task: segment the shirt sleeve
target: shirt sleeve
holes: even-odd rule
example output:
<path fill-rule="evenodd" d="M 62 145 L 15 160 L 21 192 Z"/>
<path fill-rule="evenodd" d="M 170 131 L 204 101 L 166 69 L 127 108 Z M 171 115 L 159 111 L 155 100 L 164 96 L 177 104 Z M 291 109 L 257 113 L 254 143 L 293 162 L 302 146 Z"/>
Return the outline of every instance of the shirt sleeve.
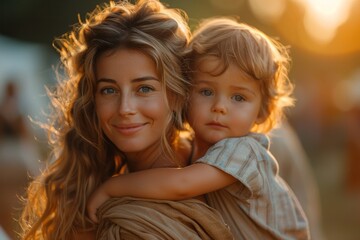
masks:
<path fill-rule="evenodd" d="M 249 198 L 258 195 L 260 192 L 264 183 L 262 174 L 258 162 L 262 162 L 261 153 L 261 145 L 254 139 L 250 137 L 242 137 L 240 138 L 229 138 L 220 141 L 211 147 L 204 156 L 196 161 L 196 163 L 203 163 L 211 165 L 231 175 L 238 180 L 243 186 L 241 187 L 243 190 L 241 195 L 245 198 Z"/>

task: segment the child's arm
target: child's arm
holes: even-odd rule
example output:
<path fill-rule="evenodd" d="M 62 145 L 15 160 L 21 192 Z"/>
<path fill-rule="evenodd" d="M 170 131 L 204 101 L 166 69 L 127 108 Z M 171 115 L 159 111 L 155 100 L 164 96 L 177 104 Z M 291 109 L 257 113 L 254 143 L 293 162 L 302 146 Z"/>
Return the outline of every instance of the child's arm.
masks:
<path fill-rule="evenodd" d="M 217 190 L 225 187 L 237 181 L 234 177 L 213 166 L 201 163 L 197 163 L 183 168 L 161 168 L 151 169 L 133 173 L 113 177 L 108 180 L 93 193 L 88 202 L 88 211 L 90 218 L 96 222 L 96 211 L 99 206 L 111 197 L 115 197 L 128 196 L 153 199 L 179 200 L 193 197 Z"/>

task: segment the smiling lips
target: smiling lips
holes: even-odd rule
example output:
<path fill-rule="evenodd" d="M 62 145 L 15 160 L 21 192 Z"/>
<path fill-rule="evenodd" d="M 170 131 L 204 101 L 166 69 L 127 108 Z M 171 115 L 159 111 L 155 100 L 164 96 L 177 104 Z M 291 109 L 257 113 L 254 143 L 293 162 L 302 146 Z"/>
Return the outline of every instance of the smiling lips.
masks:
<path fill-rule="evenodd" d="M 113 125 L 114 128 L 121 134 L 126 135 L 130 135 L 134 134 L 142 129 L 148 123 L 137 123 L 133 124 L 123 124 Z"/>

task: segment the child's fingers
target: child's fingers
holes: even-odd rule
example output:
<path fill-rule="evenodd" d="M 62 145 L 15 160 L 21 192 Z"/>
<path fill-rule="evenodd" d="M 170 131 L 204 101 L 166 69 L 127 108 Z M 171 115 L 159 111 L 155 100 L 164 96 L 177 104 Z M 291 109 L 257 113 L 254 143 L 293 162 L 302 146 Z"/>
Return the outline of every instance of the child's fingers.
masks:
<path fill-rule="evenodd" d="M 90 219 L 95 223 L 98 223 L 98 219 L 96 213 L 96 211 L 90 211 L 88 214 Z"/>
<path fill-rule="evenodd" d="M 109 199 L 109 196 L 102 192 L 98 190 L 91 195 L 87 204 L 87 210 L 89 217 L 94 223 L 98 223 L 98 219 L 96 214 L 98 209 L 105 201 Z"/>
<path fill-rule="evenodd" d="M 93 223 L 98 223 L 98 219 L 96 214 L 97 210 L 97 207 L 96 209 L 93 205 L 92 207 L 93 204 L 89 203 L 87 207 L 87 213 L 91 221 L 95 222 Z"/>

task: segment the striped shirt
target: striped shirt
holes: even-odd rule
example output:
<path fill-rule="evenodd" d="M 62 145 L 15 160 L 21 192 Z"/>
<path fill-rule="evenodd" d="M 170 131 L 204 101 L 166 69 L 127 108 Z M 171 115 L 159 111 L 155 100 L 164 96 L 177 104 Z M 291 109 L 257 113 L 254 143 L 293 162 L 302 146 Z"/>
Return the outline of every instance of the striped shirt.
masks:
<path fill-rule="evenodd" d="M 209 205 L 219 211 L 223 217 L 225 221 L 230 227 L 235 239 L 259 239 L 263 240 L 270 239 L 310 239 L 308 223 L 305 215 L 297 199 L 291 190 L 278 174 L 278 163 L 269 151 L 269 139 L 264 134 L 258 134 L 252 133 L 244 137 L 224 139 L 212 146 L 203 157 L 196 161 L 196 163 L 205 163 L 216 167 L 238 179 L 238 181 L 225 188 L 207 194 L 206 197 Z"/>

